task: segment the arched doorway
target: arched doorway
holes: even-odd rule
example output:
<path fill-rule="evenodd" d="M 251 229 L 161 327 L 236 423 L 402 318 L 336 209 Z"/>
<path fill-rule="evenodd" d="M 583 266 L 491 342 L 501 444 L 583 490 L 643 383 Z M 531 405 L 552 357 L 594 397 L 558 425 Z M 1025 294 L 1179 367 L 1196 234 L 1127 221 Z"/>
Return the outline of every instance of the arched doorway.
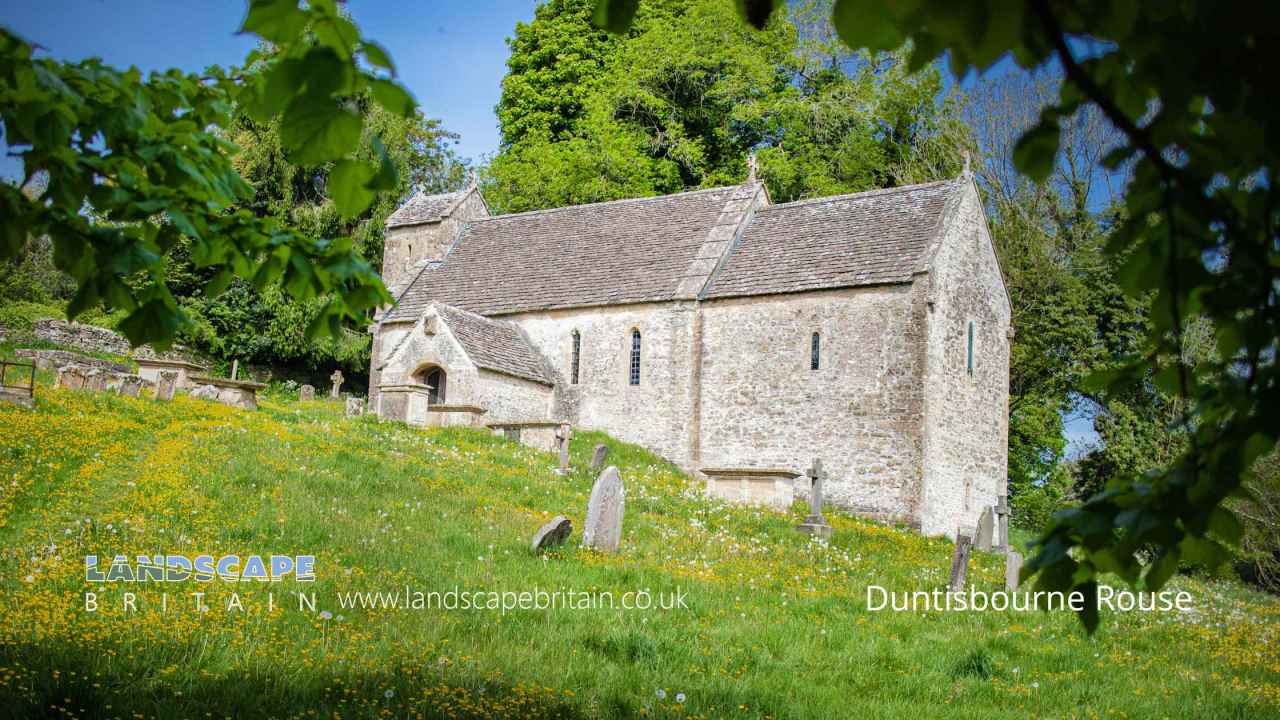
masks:
<path fill-rule="evenodd" d="M 424 366 L 413 374 L 415 381 L 430 387 L 428 402 L 433 405 L 446 403 L 447 375 L 444 369 L 437 366 Z"/>

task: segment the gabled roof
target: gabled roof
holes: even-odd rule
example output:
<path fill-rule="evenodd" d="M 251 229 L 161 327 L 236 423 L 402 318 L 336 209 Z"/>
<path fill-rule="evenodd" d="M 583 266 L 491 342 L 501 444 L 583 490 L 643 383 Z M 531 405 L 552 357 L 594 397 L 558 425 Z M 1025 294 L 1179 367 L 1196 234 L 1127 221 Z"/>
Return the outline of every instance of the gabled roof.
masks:
<path fill-rule="evenodd" d="M 672 300 L 677 294 L 678 285 L 737 187 L 726 187 L 655 197 L 615 201 L 493 217 L 471 221 L 463 227 L 441 266 L 422 270 L 386 317 L 391 321 L 415 319 L 433 300 L 484 315 L 573 307 Z"/>
<path fill-rule="evenodd" d="M 474 188 L 468 187 L 454 192 L 430 195 L 418 191 L 386 220 L 386 227 L 392 227 L 420 224 L 440 221 L 452 211 Z"/>
<path fill-rule="evenodd" d="M 760 295 L 881 284 L 910 282 L 919 261 L 937 235 L 948 199 L 963 186 L 955 180 L 944 181 L 760 207 L 729 257 L 700 296 L 706 298 Z"/>
<path fill-rule="evenodd" d="M 554 384 L 542 358 L 519 327 L 511 322 L 491 319 L 447 305 L 435 303 L 434 306 L 440 318 L 447 326 L 474 364 L 481 368 L 548 385 Z"/>

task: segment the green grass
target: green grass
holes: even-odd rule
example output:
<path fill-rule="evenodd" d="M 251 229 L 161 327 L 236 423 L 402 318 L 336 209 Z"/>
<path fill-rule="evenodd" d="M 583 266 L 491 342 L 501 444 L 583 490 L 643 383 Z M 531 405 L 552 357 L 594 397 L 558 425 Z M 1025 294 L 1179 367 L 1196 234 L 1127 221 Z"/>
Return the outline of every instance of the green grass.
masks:
<path fill-rule="evenodd" d="M 571 476 L 553 475 L 554 458 L 471 429 L 422 430 L 343 417 L 340 404 L 267 402 L 254 414 L 182 397 L 171 404 L 40 388 L 36 410 L 0 409 L 0 715 L 78 717 L 766 717 L 785 718 L 1280 717 L 1280 605 L 1235 584 L 1178 577 L 1173 584 L 1194 594 L 1195 614 L 1105 614 L 1102 631 L 1089 638 L 1069 613 L 869 613 L 865 588 L 870 582 L 895 590 L 931 590 L 946 583 L 951 543 L 831 513 L 837 531 L 828 545 L 794 532 L 803 508 L 785 514 L 728 506 L 705 499 L 690 479 L 645 451 L 584 431 L 574 438 Z M 318 578 L 314 584 L 178 583 L 163 613 L 153 587 L 97 586 L 100 611 L 84 612 L 84 556 L 145 553 L 315 554 Z M 357 611 L 338 607 L 339 592 L 400 591 L 423 590 L 684 591 L 688 610 Z M 606 556 L 576 548 L 592 478 L 584 468 L 597 441 L 607 443 L 627 485 L 626 522 L 621 552 Z M 527 544 L 536 527 L 561 512 L 576 525 L 571 545 L 546 556 L 533 556 Z M 995 590 L 1004 576 L 1001 556 L 980 554 L 969 576 L 979 588 Z M 120 598 L 128 590 L 144 596 L 137 613 L 125 613 Z M 317 613 L 297 610 L 298 589 L 317 597 Z M 193 610 L 193 590 L 206 591 L 207 613 Z M 226 609 L 234 591 L 245 610 Z"/>

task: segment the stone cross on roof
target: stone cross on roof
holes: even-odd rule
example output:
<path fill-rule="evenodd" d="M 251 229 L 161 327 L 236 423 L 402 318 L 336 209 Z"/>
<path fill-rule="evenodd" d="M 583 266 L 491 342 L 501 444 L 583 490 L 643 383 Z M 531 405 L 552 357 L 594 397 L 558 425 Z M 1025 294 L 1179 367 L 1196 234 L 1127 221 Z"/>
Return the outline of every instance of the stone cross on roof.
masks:
<path fill-rule="evenodd" d="M 747 159 L 748 175 L 748 183 L 756 182 L 757 176 L 758 165 L 755 153 L 749 154 Z"/>

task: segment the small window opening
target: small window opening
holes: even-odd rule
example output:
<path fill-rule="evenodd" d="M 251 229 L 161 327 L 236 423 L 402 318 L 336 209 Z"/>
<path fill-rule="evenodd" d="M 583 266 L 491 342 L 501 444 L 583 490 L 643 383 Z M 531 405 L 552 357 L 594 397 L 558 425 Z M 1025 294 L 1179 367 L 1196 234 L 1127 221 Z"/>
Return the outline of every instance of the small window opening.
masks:
<path fill-rule="evenodd" d="M 571 384 L 578 384 L 580 375 L 580 366 L 581 336 L 578 330 L 572 332 Z"/>
<path fill-rule="evenodd" d="M 817 332 L 813 332 L 811 339 L 811 370 L 820 370 L 820 334 Z"/>
<path fill-rule="evenodd" d="M 971 378 L 974 374 L 974 356 L 975 334 L 975 325 L 973 321 L 969 321 L 968 326 L 967 357 L 967 373 Z"/>
<path fill-rule="evenodd" d="M 632 339 L 630 361 L 630 372 L 629 379 L 630 385 L 636 386 L 640 384 L 641 354 L 641 335 L 639 330 L 633 330 L 632 335 Z"/>

